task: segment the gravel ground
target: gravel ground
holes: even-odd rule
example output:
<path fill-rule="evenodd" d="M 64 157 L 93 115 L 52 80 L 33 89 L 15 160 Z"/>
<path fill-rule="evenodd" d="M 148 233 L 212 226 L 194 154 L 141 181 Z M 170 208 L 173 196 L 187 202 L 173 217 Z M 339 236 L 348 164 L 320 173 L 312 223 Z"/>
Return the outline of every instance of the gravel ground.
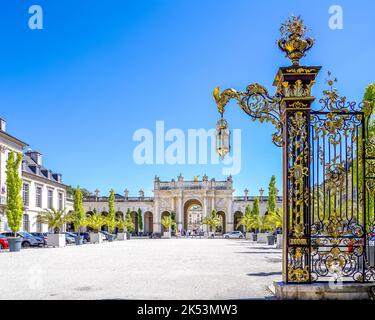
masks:
<path fill-rule="evenodd" d="M 206 299 L 263 299 L 272 298 L 267 286 L 273 282 L 281 280 L 281 250 L 243 240 L 207 239 L 134 239 L 127 241 L 79 246 L 71 246 L 63 248 L 45 248 L 24 250 L 18 253 L 0 252 L 1 269 L 0 276 L 1 299 Z"/>

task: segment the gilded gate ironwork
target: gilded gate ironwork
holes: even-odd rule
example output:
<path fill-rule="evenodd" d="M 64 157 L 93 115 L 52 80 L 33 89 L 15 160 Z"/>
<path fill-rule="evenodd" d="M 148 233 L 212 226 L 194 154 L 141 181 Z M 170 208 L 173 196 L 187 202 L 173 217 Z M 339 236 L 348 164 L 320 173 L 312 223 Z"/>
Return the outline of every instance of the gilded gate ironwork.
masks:
<path fill-rule="evenodd" d="M 344 97 L 340 97 L 334 86 L 336 79 L 327 79 L 328 89 L 323 91 L 323 98 L 316 102 L 311 92 L 321 66 L 300 66 L 299 61 L 313 45 L 314 40 L 305 36 L 306 28 L 299 17 L 292 17 L 280 29 L 282 36 L 277 45 L 292 62 L 292 66 L 279 68 L 273 84 L 276 88 L 276 93 L 271 97 L 266 88 L 257 83 L 249 85 L 244 92 L 226 88 L 222 93 L 217 86 L 213 94 L 222 122 L 226 124 L 221 130 L 227 130 L 227 124 L 223 117 L 228 102 L 233 98 L 244 112 L 254 120 L 269 122 L 275 126 L 276 132 L 273 136 L 273 143 L 283 148 L 283 281 L 287 283 L 310 283 L 316 281 L 355 281 L 360 282 L 375 281 L 375 247 L 371 245 L 375 230 L 375 133 L 369 130 L 373 105 L 351 102 Z M 220 149 L 222 157 L 230 150 L 229 146 Z M 220 141 L 221 148 L 224 141 Z"/>
<path fill-rule="evenodd" d="M 369 246 L 370 232 L 370 226 L 366 221 L 371 221 L 367 209 L 365 183 L 366 179 L 365 168 L 366 151 L 365 147 L 367 139 L 366 120 L 369 116 L 364 113 L 364 103 L 349 102 L 345 97 L 340 97 L 333 87 L 335 80 L 329 79 L 328 82 L 330 89 L 323 92 L 325 97 L 320 100 L 321 107 L 319 111 L 312 111 L 310 119 L 310 150 L 311 154 L 310 167 L 310 214 L 311 236 L 311 281 L 352 281 L 361 282 L 370 280 L 371 266 L 366 258 L 374 250 Z"/>

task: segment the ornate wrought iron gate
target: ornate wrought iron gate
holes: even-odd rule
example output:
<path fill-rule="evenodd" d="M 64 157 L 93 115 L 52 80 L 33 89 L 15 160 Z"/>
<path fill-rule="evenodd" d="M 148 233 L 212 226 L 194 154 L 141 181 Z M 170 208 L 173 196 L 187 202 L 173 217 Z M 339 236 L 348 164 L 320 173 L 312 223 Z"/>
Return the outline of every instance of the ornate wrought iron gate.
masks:
<path fill-rule="evenodd" d="M 375 281 L 375 142 L 375 133 L 368 129 L 372 111 L 370 106 L 347 101 L 345 97 L 340 97 L 333 85 L 336 80 L 328 79 L 329 89 L 323 91 L 324 97 L 313 105 L 315 99 L 311 91 L 321 66 L 300 66 L 299 61 L 313 45 L 313 39 L 305 37 L 306 28 L 300 18 L 292 17 L 280 28 L 282 37 L 277 44 L 293 62 L 290 67 L 280 67 L 273 83 L 277 89 L 275 96 L 270 96 L 266 88 L 256 83 L 247 86 L 246 91 L 239 91 L 230 88 L 220 92 L 219 87 L 215 88 L 213 95 L 221 118 L 218 124 L 218 152 L 223 157 L 230 149 L 227 130 L 227 123 L 223 117 L 226 106 L 231 99 L 235 99 L 242 110 L 254 120 L 264 121 L 272 123 L 277 131 L 273 136 L 273 143 L 283 148 L 283 231 L 284 235 L 283 252 L 283 281 L 287 283 L 309 283 L 317 281 L 351 281 L 362 282 Z"/>
<path fill-rule="evenodd" d="M 288 175 L 286 177 L 286 200 L 287 224 L 286 251 L 287 261 L 285 274 L 288 282 L 338 281 L 347 282 L 351 281 L 362 282 L 375 281 L 375 251 L 374 242 L 375 222 L 374 218 L 375 160 L 373 146 L 368 133 L 369 118 L 363 105 L 349 102 L 344 98 L 339 98 L 336 90 L 331 88 L 330 92 L 325 90 L 326 98 L 320 100 L 322 107 L 320 111 L 297 109 L 286 110 L 285 155 Z"/>
<path fill-rule="evenodd" d="M 364 163 L 363 158 L 365 149 L 362 137 L 365 138 L 364 123 L 364 112 L 331 110 L 327 112 L 311 112 L 310 131 L 310 149 L 311 153 L 310 168 L 310 202 L 311 250 L 311 273 L 312 281 L 326 280 L 361 281 L 366 277 L 365 251 L 367 240 L 366 233 L 366 216 L 365 193 L 363 181 Z"/>

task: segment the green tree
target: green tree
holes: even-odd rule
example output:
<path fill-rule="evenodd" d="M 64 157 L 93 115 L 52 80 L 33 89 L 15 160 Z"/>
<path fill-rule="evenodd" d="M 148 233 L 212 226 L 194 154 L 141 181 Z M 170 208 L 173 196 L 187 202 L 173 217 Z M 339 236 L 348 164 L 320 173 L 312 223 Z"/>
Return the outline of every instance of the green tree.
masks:
<path fill-rule="evenodd" d="M 368 132 L 367 141 L 374 145 L 375 141 L 375 120 L 373 116 L 373 113 L 375 109 L 375 82 L 366 87 L 363 99 L 366 103 L 364 112 L 368 120 Z M 375 201 L 373 193 L 367 196 L 368 199 L 367 204 L 367 215 L 368 229 L 371 230 L 374 228 L 375 220 L 374 208 L 375 204 L 374 201 Z M 362 175 L 360 171 L 359 175 L 362 179 Z M 362 181 L 359 185 L 362 186 Z"/>
<path fill-rule="evenodd" d="M 373 112 L 375 109 L 375 82 L 366 87 L 365 92 L 363 98 L 364 103 L 363 111 L 365 115 L 367 132 L 367 136 L 366 137 L 367 143 L 374 144 L 375 138 L 375 120 L 373 116 Z M 362 149 L 360 146 L 356 151 L 353 163 L 351 167 L 351 174 L 353 175 L 354 185 L 355 187 L 358 183 L 358 190 L 362 190 L 363 182 L 362 157 Z M 374 209 L 375 204 L 374 201 L 374 196 L 368 194 L 367 197 L 366 207 L 367 225 L 368 230 L 372 229 L 375 222 Z M 362 141 L 362 133 L 360 130 L 358 133 L 358 141 Z M 359 214 L 359 222 L 362 222 L 362 214 Z M 356 213 L 352 212 L 352 216 Z M 361 209 L 359 209 L 360 213 L 361 213 Z"/>
<path fill-rule="evenodd" d="M 141 209 L 139 207 L 138 212 L 138 226 L 140 231 L 144 230 L 143 229 L 143 226 L 142 213 Z"/>
<path fill-rule="evenodd" d="M 50 229 L 56 234 L 58 234 L 61 230 L 62 226 L 69 221 L 70 221 L 70 216 L 66 214 L 66 210 L 65 210 L 50 209 L 45 211 L 38 214 L 36 218 L 36 223 L 43 224 L 47 224 Z"/>
<path fill-rule="evenodd" d="M 93 214 L 88 216 L 86 219 L 85 223 L 86 225 L 94 230 L 97 234 L 106 223 L 106 217 L 96 211 L 96 209 L 94 209 L 93 212 Z"/>
<path fill-rule="evenodd" d="M 131 217 L 130 215 L 130 220 L 128 217 L 122 218 L 124 217 L 119 217 L 116 221 L 116 225 L 119 229 L 120 232 L 124 232 L 126 231 L 130 232 L 134 230 L 134 225 L 132 221 Z"/>
<path fill-rule="evenodd" d="M 276 198 L 277 192 L 276 183 L 276 179 L 275 175 L 272 175 L 269 185 L 268 190 L 268 196 L 267 211 L 270 212 L 274 212 L 276 209 Z"/>
<path fill-rule="evenodd" d="M 273 230 L 280 229 L 283 227 L 283 213 L 282 209 L 277 208 L 274 212 L 268 213 L 268 220 L 270 224 L 270 225 Z"/>
<path fill-rule="evenodd" d="M 222 223 L 221 219 L 217 214 L 216 210 L 212 210 L 211 214 L 206 217 L 203 219 L 201 224 L 206 225 L 209 227 L 209 231 L 211 232 L 215 231 L 218 226 Z"/>
<path fill-rule="evenodd" d="M 259 216 L 260 216 L 260 212 L 259 199 L 258 197 L 255 197 L 253 204 L 253 207 L 251 211 L 252 216 L 256 217 Z"/>
<path fill-rule="evenodd" d="M 85 223 L 85 213 L 83 205 L 83 196 L 80 188 L 79 186 L 75 189 L 74 194 L 74 210 L 69 216 L 69 222 L 73 223 L 75 231 L 79 233 L 82 226 L 83 227 Z"/>
<path fill-rule="evenodd" d="M 260 216 L 259 198 L 257 196 L 254 200 L 253 205 L 251 212 L 251 218 L 249 222 L 249 228 L 254 230 L 256 233 L 262 226 L 262 222 Z"/>
<path fill-rule="evenodd" d="M 167 230 L 167 232 L 171 231 L 172 226 L 176 225 L 175 224 L 175 223 L 169 215 L 162 217 L 161 223 L 165 230 Z"/>
<path fill-rule="evenodd" d="M 15 154 L 12 150 L 9 154 L 8 159 L 6 166 L 6 175 L 7 197 L 7 203 L 6 214 L 8 222 L 9 227 L 15 235 L 20 230 L 22 222 L 23 216 L 23 203 L 21 194 L 22 184 L 22 180 L 19 174 L 19 170 L 22 159 L 22 154 L 18 153 L 15 157 Z"/>
<path fill-rule="evenodd" d="M 236 227 L 243 226 L 245 227 L 246 232 L 249 232 L 252 228 L 252 222 L 253 220 L 252 211 L 249 204 L 248 206 L 247 204 L 245 211 L 245 213 L 238 223 Z"/>
<path fill-rule="evenodd" d="M 108 205 L 109 211 L 108 209 L 108 214 L 105 219 L 105 222 L 108 228 L 108 230 L 111 234 L 113 232 L 116 226 L 117 222 L 116 223 L 115 208 L 115 193 L 113 189 L 111 189 L 108 201 Z"/>
<path fill-rule="evenodd" d="M 66 185 L 67 194 L 73 196 L 74 196 L 77 189 L 69 185 L 67 187 Z M 83 197 L 87 197 L 91 195 L 91 192 L 84 188 L 80 188 L 81 192 L 83 196 Z"/>
<path fill-rule="evenodd" d="M 135 230 L 135 226 L 133 222 L 131 214 L 131 210 L 129 209 L 128 209 L 125 216 L 126 226 L 127 231 L 129 232 L 133 232 Z"/>
<path fill-rule="evenodd" d="M 176 228 L 177 226 L 176 219 L 176 215 L 175 211 L 171 211 L 171 218 L 174 223 L 172 227 L 172 231 L 175 231 L 173 230 L 178 229 Z"/>

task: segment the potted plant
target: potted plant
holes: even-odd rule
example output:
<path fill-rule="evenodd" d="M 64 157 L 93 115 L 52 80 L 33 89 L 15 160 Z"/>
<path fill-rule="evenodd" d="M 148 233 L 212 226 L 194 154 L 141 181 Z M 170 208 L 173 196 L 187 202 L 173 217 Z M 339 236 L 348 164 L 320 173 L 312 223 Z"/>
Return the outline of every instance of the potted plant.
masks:
<path fill-rule="evenodd" d="M 271 229 L 271 225 L 268 219 L 268 214 L 266 214 L 261 217 L 258 220 L 255 224 L 260 231 L 257 236 L 257 242 L 260 243 L 268 243 L 268 236 L 270 235 L 268 231 Z"/>
<path fill-rule="evenodd" d="M 47 233 L 47 246 L 52 247 L 66 247 L 66 238 L 65 234 L 60 233 L 62 226 L 70 219 L 66 214 L 66 210 L 61 210 L 51 209 L 45 211 L 38 214 L 36 218 L 36 223 L 43 224 L 47 224 L 50 229 L 53 230 L 53 233 Z"/>
<path fill-rule="evenodd" d="M 206 225 L 208 226 L 209 230 L 209 235 L 208 233 L 209 238 L 214 238 L 216 229 L 222 223 L 221 218 L 217 215 L 216 210 L 212 210 L 211 214 L 203 219 L 201 223 L 201 224 Z"/>
<path fill-rule="evenodd" d="M 139 233 L 138 231 L 138 236 L 143 236 L 143 227 L 142 212 L 140 208 L 139 207 L 137 214 L 138 223 L 138 227 Z"/>
<path fill-rule="evenodd" d="M 119 217 L 116 221 L 116 225 L 117 227 L 119 232 L 117 234 L 117 240 L 122 240 L 120 241 L 126 240 L 128 239 L 126 230 L 127 231 L 129 227 L 129 223 L 128 219 L 124 219 L 123 217 Z M 132 225 L 132 222 L 131 223 Z M 131 230 L 131 227 L 130 228 Z"/>
<path fill-rule="evenodd" d="M 18 153 L 15 158 L 15 154 L 12 150 L 9 154 L 8 159 L 6 166 L 6 175 L 7 197 L 7 201 L 6 214 L 9 227 L 14 234 L 14 237 L 8 237 L 9 250 L 12 252 L 16 252 L 20 251 L 22 242 L 22 238 L 17 236 L 17 232 L 19 232 L 22 224 L 23 214 L 23 203 L 21 193 L 22 185 L 22 181 L 19 170 L 22 159 L 22 154 Z"/>
<path fill-rule="evenodd" d="M 125 215 L 125 219 L 123 218 L 122 217 L 116 220 L 117 224 L 117 229 L 118 227 L 119 231 L 117 234 L 117 240 L 125 240 L 130 239 L 130 232 L 134 231 L 135 226 L 134 225 L 133 220 L 131 216 L 130 210 L 128 210 L 129 212 Z"/>
<path fill-rule="evenodd" d="M 83 243 L 83 236 L 81 236 L 80 231 L 81 233 L 81 229 L 85 224 L 85 212 L 83 206 L 83 197 L 82 192 L 79 186 L 78 186 L 74 193 L 74 211 L 70 214 L 68 219 L 70 223 L 73 223 L 74 229 L 77 233 L 75 240 L 76 245 L 82 245 Z"/>
<path fill-rule="evenodd" d="M 164 216 L 161 221 L 162 227 L 163 225 L 165 232 L 164 230 L 163 237 L 166 238 L 171 238 L 171 229 L 172 227 L 175 223 L 170 216 Z"/>
<path fill-rule="evenodd" d="M 93 243 L 102 243 L 102 236 L 99 231 L 100 231 L 102 227 L 106 224 L 106 218 L 104 217 L 94 209 L 92 215 L 90 215 L 86 218 L 85 225 L 93 230 L 93 232 L 90 232 L 90 242 Z"/>
<path fill-rule="evenodd" d="M 281 233 L 277 233 L 276 236 L 276 248 L 282 248 L 283 236 L 282 232 L 283 222 L 283 214 L 282 209 L 276 209 L 276 211 L 272 213 L 271 214 L 269 218 L 269 219 L 272 223 L 274 231 L 276 232 L 281 229 Z"/>
<path fill-rule="evenodd" d="M 258 240 L 258 236 L 257 232 L 261 223 L 260 218 L 260 212 L 259 199 L 257 196 L 254 200 L 253 205 L 251 212 L 251 219 L 250 226 L 249 224 L 250 229 L 254 230 L 254 232 L 252 235 L 252 239 L 253 241 L 257 241 Z"/>
<path fill-rule="evenodd" d="M 113 189 L 111 189 L 109 198 L 108 203 L 109 208 L 108 215 L 109 216 L 105 217 L 105 224 L 108 228 L 108 232 L 111 234 L 107 236 L 109 242 L 111 242 L 114 240 L 115 236 L 113 235 L 113 231 L 115 230 L 117 223 L 115 215 L 115 203 L 114 205 L 115 199 L 115 194 Z"/>
<path fill-rule="evenodd" d="M 274 230 L 275 226 L 273 219 L 273 216 L 276 211 L 276 198 L 278 190 L 276 187 L 276 179 L 275 175 L 272 175 L 268 188 L 267 212 L 268 213 L 264 216 L 263 227 L 265 231 Z M 267 240 L 268 245 L 273 245 L 275 242 L 275 238 L 273 234 L 267 234 L 266 238 Z"/>
<path fill-rule="evenodd" d="M 244 225 L 246 233 L 245 238 L 248 239 L 253 239 L 253 232 L 249 232 L 252 230 L 252 224 L 253 220 L 251 212 L 251 209 L 249 205 L 247 205 L 245 211 L 245 213 L 238 223 L 237 226 L 237 228 Z"/>
<path fill-rule="evenodd" d="M 130 239 L 131 235 L 131 233 L 135 231 L 135 225 L 132 218 L 131 211 L 132 210 L 128 209 L 125 216 L 125 227 L 124 231 L 126 231 L 125 234 L 127 239 Z"/>

